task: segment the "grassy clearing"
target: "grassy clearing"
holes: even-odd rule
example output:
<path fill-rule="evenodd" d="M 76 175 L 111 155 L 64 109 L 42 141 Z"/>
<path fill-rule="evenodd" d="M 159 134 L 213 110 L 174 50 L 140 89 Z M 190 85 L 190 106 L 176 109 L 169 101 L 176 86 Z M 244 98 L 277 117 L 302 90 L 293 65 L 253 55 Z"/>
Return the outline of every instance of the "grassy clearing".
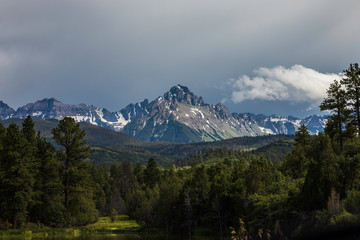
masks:
<path fill-rule="evenodd" d="M 110 217 L 100 217 L 96 223 L 90 224 L 80 229 L 88 231 L 111 232 L 130 232 L 139 231 L 140 229 L 140 225 L 134 220 L 130 220 L 128 216 L 126 215 L 120 215 L 116 216 L 113 222 L 112 222 Z"/>
<path fill-rule="evenodd" d="M 78 228 L 70 228 L 60 229 L 44 227 L 43 228 L 28 230 L 29 229 L 15 230 L 0 230 L 0 239 L 41 239 L 49 237 L 55 238 L 53 237 L 71 238 L 78 237 L 81 235 L 96 233 L 117 233 L 138 232 L 141 230 L 141 226 L 134 220 L 130 220 L 128 215 L 119 215 L 115 217 L 113 223 L 110 217 L 100 217 L 97 222 Z"/>

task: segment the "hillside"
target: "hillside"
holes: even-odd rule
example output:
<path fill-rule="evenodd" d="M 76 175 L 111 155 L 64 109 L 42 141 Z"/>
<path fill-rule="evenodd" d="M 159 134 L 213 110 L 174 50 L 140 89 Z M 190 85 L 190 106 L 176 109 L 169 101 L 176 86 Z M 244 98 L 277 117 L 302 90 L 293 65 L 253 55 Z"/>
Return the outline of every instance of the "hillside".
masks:
<path fill-rule="evenodd" d="M 187 144 L 182 143 L 160 142 L 144 142 L 128 136 L 122 133 L 116 132 L 103 127 L 96 126 L 88 123 L 82 122 L 80 125 L 81 129 L 85 130 L 87 143 L 91 146 L 91 155 L 90 160 L 100 164 L 110 164 L 127 160 L 133 163 L 140 162 L 144 164 L 150 158 L 154 158 L 161 166 L 169 166 L 174 163 L 175 159 L 183 159 L 193 155 L 198 155 L 208 150 L 220 149 L 233 150 L 246 150 L 257 149 L 277 141 L 282 140 L 293 139 L 295 136 L 285 135 L 270 135 L 254 137 L 239 137 L 220 141 L 191 143 Z M 57 126 L 59 120 L 45 120 L 34 118 L 35 127 L 36 131 L 40 131 L 43 136 L 53 143 L 51 130 Z M 6 128 L 12 121 L 21 127 L 22 119 L 8 119 L 0 121 Z"/>

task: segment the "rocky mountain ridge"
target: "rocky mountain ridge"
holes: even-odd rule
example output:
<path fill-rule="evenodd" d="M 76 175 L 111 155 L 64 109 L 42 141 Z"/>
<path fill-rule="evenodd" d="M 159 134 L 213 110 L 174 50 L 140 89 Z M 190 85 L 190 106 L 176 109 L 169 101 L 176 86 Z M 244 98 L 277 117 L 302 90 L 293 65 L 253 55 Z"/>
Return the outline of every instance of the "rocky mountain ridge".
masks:
<path fill-rule="evenodd" d="M 35 118 L 48 119 L 61 119 L 67 116 L 71 116 L 78 122 L 88 122 L 95 125 L 105 127 L 128 135 L 144 141 L 194 142 L 219 140 L 242 136 L 255 136 L 273 134 L 294 134 L 297 129 L 301 124 L 305 124 L 313 134 L 323 131 L 326 121 L 326 117 L 320 116 L 310 116 L 304 119 L 300 119 L 290 116 L 279 116 L 275 115 L 267 116 L 260 114 L 257 115 L 249 113 L 231 113 L 223 104 L 206 104 L 202 97 L 198 97 L 194 94 L 185 86 L 178 85 L 173 87 L 163 95 L 150 102 L 146 99 L 142 102 L 129 105 L 117 112 L 111 112 L 104 108 L 100 108 L 92 105 L 82 104 L 72 105 L 63 103 L 53 98 L 40 100 L 34 103 L 30 103 L 15 110 L 11 108 L 0 100 L 0 118 L 4 119 L 13 118 L 24 118 L 29 115 Z"/>

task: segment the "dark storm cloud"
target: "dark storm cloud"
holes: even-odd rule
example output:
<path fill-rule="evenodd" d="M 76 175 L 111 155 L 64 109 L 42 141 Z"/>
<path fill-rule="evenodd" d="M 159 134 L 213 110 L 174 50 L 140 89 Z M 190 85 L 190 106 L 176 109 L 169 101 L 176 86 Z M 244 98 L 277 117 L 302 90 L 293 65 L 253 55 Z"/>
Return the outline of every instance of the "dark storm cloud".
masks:
<path fill-rule="evenodd" d="M 358 46 L 360 35 L 357 25 L 360 20 L 358 0 L 338 1 L 333 0 L 303 1 L 276 0 L 272 1 L 244 1 L 234 0 L 224 1 L 206 0 L 192 1 L 188 0 L 176 1 L 159 0 L 147 1 L 114 0 L 110 1 L 73 1 L 67 0 L 57 1 L 37 0 L 27 1 L 1 0 L 0 5 L 0 99 L 15 107 L 45 97 L 55 97 L 67 103 L 76 103 L 85 102 L 114 110 L 118 110 L 131 102 L 136 102 L 146 98 L 152 99 L 166 91 L 172 86 L 179 83 L 186 85 L 195 93 L 204 97 L 208 103 L 218 103 L 226 93 L 236 91 L 227 85 L 228 80 L 251 74 L 256 69 L 263 67 L 270 69 L 277 66 L 288 68 L 297 64 L 324 73 L 337 73 L 346 68 L 350 62 L 359 62 L 360 50 Z M 285 104 L 283 99 L 273 102 L 274 110 L 263 108 L 264 104 L 256 104 L 256 99 L 249 104 L 227 102 L 233 111 L 275 113 L 295 108 L 291 103 Z M 303 104 L 302 108 L 307 109 L 310 105 Z"/>

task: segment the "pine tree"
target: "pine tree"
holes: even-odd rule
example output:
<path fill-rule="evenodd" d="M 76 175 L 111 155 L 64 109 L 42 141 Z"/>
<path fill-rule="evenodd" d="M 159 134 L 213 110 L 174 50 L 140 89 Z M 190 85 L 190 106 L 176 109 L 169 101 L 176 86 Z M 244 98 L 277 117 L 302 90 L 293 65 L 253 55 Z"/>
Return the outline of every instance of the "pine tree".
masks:
<path fill-rule="evenodd" d="M 160 182 L 160 171 L 156 162 L 153 158 L 150 158 L 146 167 L 144 170 L 144 180 L 145 184 L 151 188 L 155 187 L 156 184 Z"/>
<path fill-rule="evenodd" d="M 346 93 L 344 89 L 342 89 L 342 85 L 335 79 L 327 91 L 328 96 L 323 101 L 320 106 L 321 111 L 330 110 L 334 114 L 331 118 L 330 124 L 328 124 L 328 132 L 331 125 L 338 134 L 340 149 L 341 153 L 343 150 L 343 129 L 344 125 L 349 117 L 349 111 L 347 108 Z"/>
<path fill-rule="evenodd" d="M 295 135 L 298 137 L 295 140 L 296 142 L 304 147 L 310 143 L 311 137 L 311 136 L 307 128 L 303 123 L 295 133 Z"/>
<path fill-rule="evenodd" d="M 312 156 L 312 160 L 309 167 L 301 193 L 301 197 L 302 203 L 304 208 L 308 210 L 321 209 L 326 207 L 326 204 L 332 188 L 337 188 L 337 181 L 338 177 L 337 175 L 338 163 L 335 155 L 332 148 L 330 139 L 326 134 L 320 133 L 319 135 L 314 137 L 308 155 Z"/>
<path fill-rule="evenodd" d="M 74 197 L 74 195 L 77 190 L 77 184 L 81 181 L 83 177 L 80 172 L 85 166 L 84 160 L 89 157 L 89 148 L 86 144 L 85 135 L 85 131 L 81 130 L 79 124 L 74 122 L 76 121 L 70 117 L 66 117 L 60 121 L 57 127 L 52 130 L 53 137 L 56 143 L 63 147 L 63 150 L 58 151 L 57 155 L 59 159 L 63 164 L 62 168 L 63 168 L 62 176 L 64 188 L 64 204 L 67 209 L 69 208 L 69 203 L 70 199 Z"/>
<path fill-rule="evenodd" d="M 67 212 L 65 208 L 61 197 L 62 195 L 63 186 L 60 177 L 60 164 L 57 158 L 55 158 L 55 149 L 51 143 L 49 142 L 38 133 L 36 137 L 36 158 L 39 163 L 37 174 L 35 177 L 35 182 L 34 191 L 39 193 L 36 203 L 32 209 L 33 219 L 37 220 L 44 223 L 64 224 L 67 220 Z"/>
<path fill-rule="evenodd" d="M 31 159 L 29 159 L 29 167 L 30 174 L 34 177 L 33 200 L 33 201 L 29 203 L 28 208 L 30 218 L 32 214 L 31 214 L 33 207 L 41 201 L 40 197 L 42 193 L 38 183 L 39 170 L 40 164 L 41 166 L 40 160 L 36 155 L 37 150 L 36 141 L 36 135 L 34 127 L 35 125 L 29 114 L 23 122 L 22 121 L 22 126 L 21 133 L 27 142 L 26 148 L 26 152 L 30 155 L 31 155 Z"/>
<path fill-rule="evenodd" d="M 4 159 L 3 158 L 5 153 L 4 150 L 4 143 L 6 135 L 6 129 L 0 122 L 0 203 L 4 203 L 6 199 L 4 195 L 1 193 L 3 193 L 2 189 L 4 189 L 4 183 L 3 185 L 5 178 L 5 172 L 6 170 L 3 165 L 5 164 L 3 162 L 6 160 Z M 0 204 L 0 217 L 1 219 L 5 219 L 5 212 L 3 208 L 3 204 Z"/>
<path fill-rule="evenodd" d="M 297 144 L 291 152 L 286 155 L 283 164 L 283 169 L 286 174 L 291 176 L 292 178 L 297 179 L 304 177 L 305 177 L 306 173 L 307 173 L 310 161 L 306 156 L 306 154 L 304 148 L 301 144 Z"/>
<path fill-rule="evenodd" d="M 341 83 L 345 85 L 348 103 L 351 107 L 352 114 L 353 114 L 357 125 L 358 131 L 359 134 L 360 132 L 360 69 L 358 63 L 353 63 L 355 64 L 350 64 L 349 68 L 345 70 L 344 71 L 345 76 L 341 81 Z"/>
<path fill-rule="evenodd" d="M 0 151 L 3 150 L 3 142 L 5 138 L 6 134 L 6 129 L 0 122 Z"/>
<path fill-rule="evenodd" d="M 15 123 L 11 123 L 7 129 L 5 138 L 3 140 L 3 148 L 0 160 L 2 160 L 0 164 L 2 176 L 0 194 L 3 198 L 2 206 L 8 219 L 12 219 L 13 223 L 13 228 L 16 229 L 20 223 L 20 225 L 25 223 L 28 212 L 27 212 L 29 204 L 33 204 L 33 195 L 34 177 L 32 174 L 32 154 L 28 150 L 28 146 L 29 144 L 25 138 L 21 133 L 18 127 Z"/>
<path fill-rule="evenodd" d="M 34 127 L 35 124 L 34 123 L 30 115 L 29 114 L 23 122 L 22 125 L 22 129 L 21 131 L 27 141 L 32 144 L 35 144 L 36 133 Z"/>

